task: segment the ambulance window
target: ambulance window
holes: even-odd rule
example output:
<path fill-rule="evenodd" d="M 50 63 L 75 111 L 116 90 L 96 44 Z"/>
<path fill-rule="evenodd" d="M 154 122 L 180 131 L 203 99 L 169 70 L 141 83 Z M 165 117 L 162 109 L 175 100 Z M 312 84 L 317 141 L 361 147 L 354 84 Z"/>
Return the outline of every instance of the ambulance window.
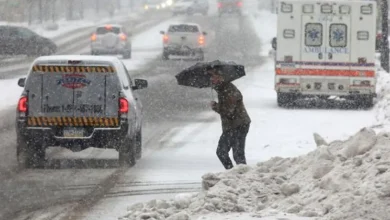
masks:
<path fill-rule="evenodd" d="M 304 4 L 302 7 L 302 11 L 305 13 L 313 13 L 314 11 L 314 5 L 310 4 Z"/>
<path fill-rule="evenodd" d="M 283 34 L 284 38 L 291 39 L 295 37 L 295 30 L 291 29 L 285 29 L 283 32 Z"/>
<path fill-rule="evenodd" d="M 330 25 L 329 34 L 329 42 L 331 47 L 346 47 L 347 45 L 347 25 L 343 24 L 332 24 Z"/>
<path fill-rule="evenodd" d="M 357 39 L 360 40 L 368 40 L 369 38 L 369 32 L 367 31 L 358 31 L 357 34 Z"/>
<path fill-rule="evenodd" d="M 350 11 L 351 9 L 349 5 L 341 5 L 339 8 L 339 13 L 342 14 L 350 14 Z"/>
<path fill-rule="evenodd" d="M 321 46 L 322 44 L 323 27 L 321 23 L 307 23 L 305 26 L 305 45 L 308 46 Z"/>

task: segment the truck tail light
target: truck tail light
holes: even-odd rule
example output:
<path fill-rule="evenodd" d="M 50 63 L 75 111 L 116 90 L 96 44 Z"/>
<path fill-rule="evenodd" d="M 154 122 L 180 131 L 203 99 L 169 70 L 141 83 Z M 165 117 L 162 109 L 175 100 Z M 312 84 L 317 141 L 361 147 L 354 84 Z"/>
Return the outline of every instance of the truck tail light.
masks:
<path fill-rule="evenodd" d="M 222 8 L 222 6 L 223 6 L 221 2 L 218 2 L 217 6 L 218 8 Z"/>
<path fill-rule="evenodd" d="M 129 103 L 126 98 L 121 97 L 119 100 L 119 113 L 121 114 L 125 114 L 129 112 Z"/>
<path fill-rule="evenodd" d="M 94 33 L 91 37 L 91 41 L 96 41 L 97 37 L 96 33 L 95 35 Z"/>
<path fill-rule="evenodd" d="M 358 63 L 361 64 L 366 64 L 367 63 L 367 59 L 364 57 L 359 57 L 358 59 Z"/>
<path fill-rule="evenodd" d="M 284 62 L 289 62 L 289 63 L 293 62 L 293 57 L 291 56 L 284 56 Z"/>
<path fill-rule="evenodd" d="M 163 38 L 163 42 L 164 44 L 168 43 L 169 39 L 168 35 L 164 35 Z"/>
<path fill-rule="evenodd" d="M 27 113 L 28 108 L 27 101 L 28 103 L 28 98 L 25 96 L 24 96 L 20 98 L 18 104 L 18 111 L 21 113 Z"/>
<path fill-rule="evenodd" d="M 121 41 L 126 41 L 127 40 L 127 36 L 126 35 L 122 33 L 121 35 L 120 33 L 120 37 Z"/>
<path fill-rule="evenodd" d="M 237 6 L 240 7 L 242 7 L 242 1 L 238 1 L 240 2 L 237 2 Z"/>
<path fill-rule="evenodd" d="M 202 35 L 200 35 L 198 39 L 198 43 L 201 45 L 204 45 L 205 41 L 204 36 Z"/>

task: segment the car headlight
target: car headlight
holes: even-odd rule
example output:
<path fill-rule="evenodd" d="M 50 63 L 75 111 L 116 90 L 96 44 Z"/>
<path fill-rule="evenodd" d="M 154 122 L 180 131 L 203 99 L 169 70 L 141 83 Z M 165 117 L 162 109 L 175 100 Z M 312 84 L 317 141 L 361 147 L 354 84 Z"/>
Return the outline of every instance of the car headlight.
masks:
<path fill-rule="evenodd" d="M 149 8 L 148 5 L 145 5 L 144 8 L 146 10 Z"/>
<path fill-rule="evenodd" d="M 173 4 L 173 1 L 171 0 L 167 0 L 166 4 L 169 6 Z"/>
<path fill-rule="evenodd" d="M 166 6 L 165 2 L 164 4 L 163 2 L 161 5 L 162 8 L 165 8 Z"/>
<path fill-rule="evenodd" d="M 156 9 L 160 9 L 160 6 L 156 6 Z"/>

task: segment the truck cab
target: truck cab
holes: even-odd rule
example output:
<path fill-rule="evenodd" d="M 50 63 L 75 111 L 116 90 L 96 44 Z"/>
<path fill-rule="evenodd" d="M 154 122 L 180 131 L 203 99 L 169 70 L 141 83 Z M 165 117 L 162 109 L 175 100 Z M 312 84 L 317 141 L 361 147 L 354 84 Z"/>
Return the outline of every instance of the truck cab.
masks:
<path fill-rule="evenodd" d="M 375 73 L 376 10 L 376 2 L 370 1 L 304 1 L 288 0 L 279 2 L 279 8 L 277 28 L 277 38 L 273 45 L 276 49 L 275 72 L 275 89 L 277 93 L 277 101 L 280 107 L 290 104 L 300 97 L 311 97 L 315 96 L 327 98 L 333 96 L 354 100 L 364 107 L 372 107 L 375 94 L 375 88 L 376 84 Z"/>

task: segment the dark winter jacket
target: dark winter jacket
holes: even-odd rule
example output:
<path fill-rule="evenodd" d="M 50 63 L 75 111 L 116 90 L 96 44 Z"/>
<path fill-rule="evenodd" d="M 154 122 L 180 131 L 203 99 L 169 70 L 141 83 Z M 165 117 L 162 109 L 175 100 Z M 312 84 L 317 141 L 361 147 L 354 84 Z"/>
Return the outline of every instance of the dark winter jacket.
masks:
<path fill-rule="evenodd" d="M 236 86 L 231 83 L 225 83 L 215 88 L 218 95 L 218 103 L 212 107 L 214 111 L 220 114 L 222 123 L 222 127 L 223 131 L 225 131 L 233 129 L 243 125 L 250 124 L 251 120 L 246 110 L 243 102 L 243 98 L 241 93 Z"/>

